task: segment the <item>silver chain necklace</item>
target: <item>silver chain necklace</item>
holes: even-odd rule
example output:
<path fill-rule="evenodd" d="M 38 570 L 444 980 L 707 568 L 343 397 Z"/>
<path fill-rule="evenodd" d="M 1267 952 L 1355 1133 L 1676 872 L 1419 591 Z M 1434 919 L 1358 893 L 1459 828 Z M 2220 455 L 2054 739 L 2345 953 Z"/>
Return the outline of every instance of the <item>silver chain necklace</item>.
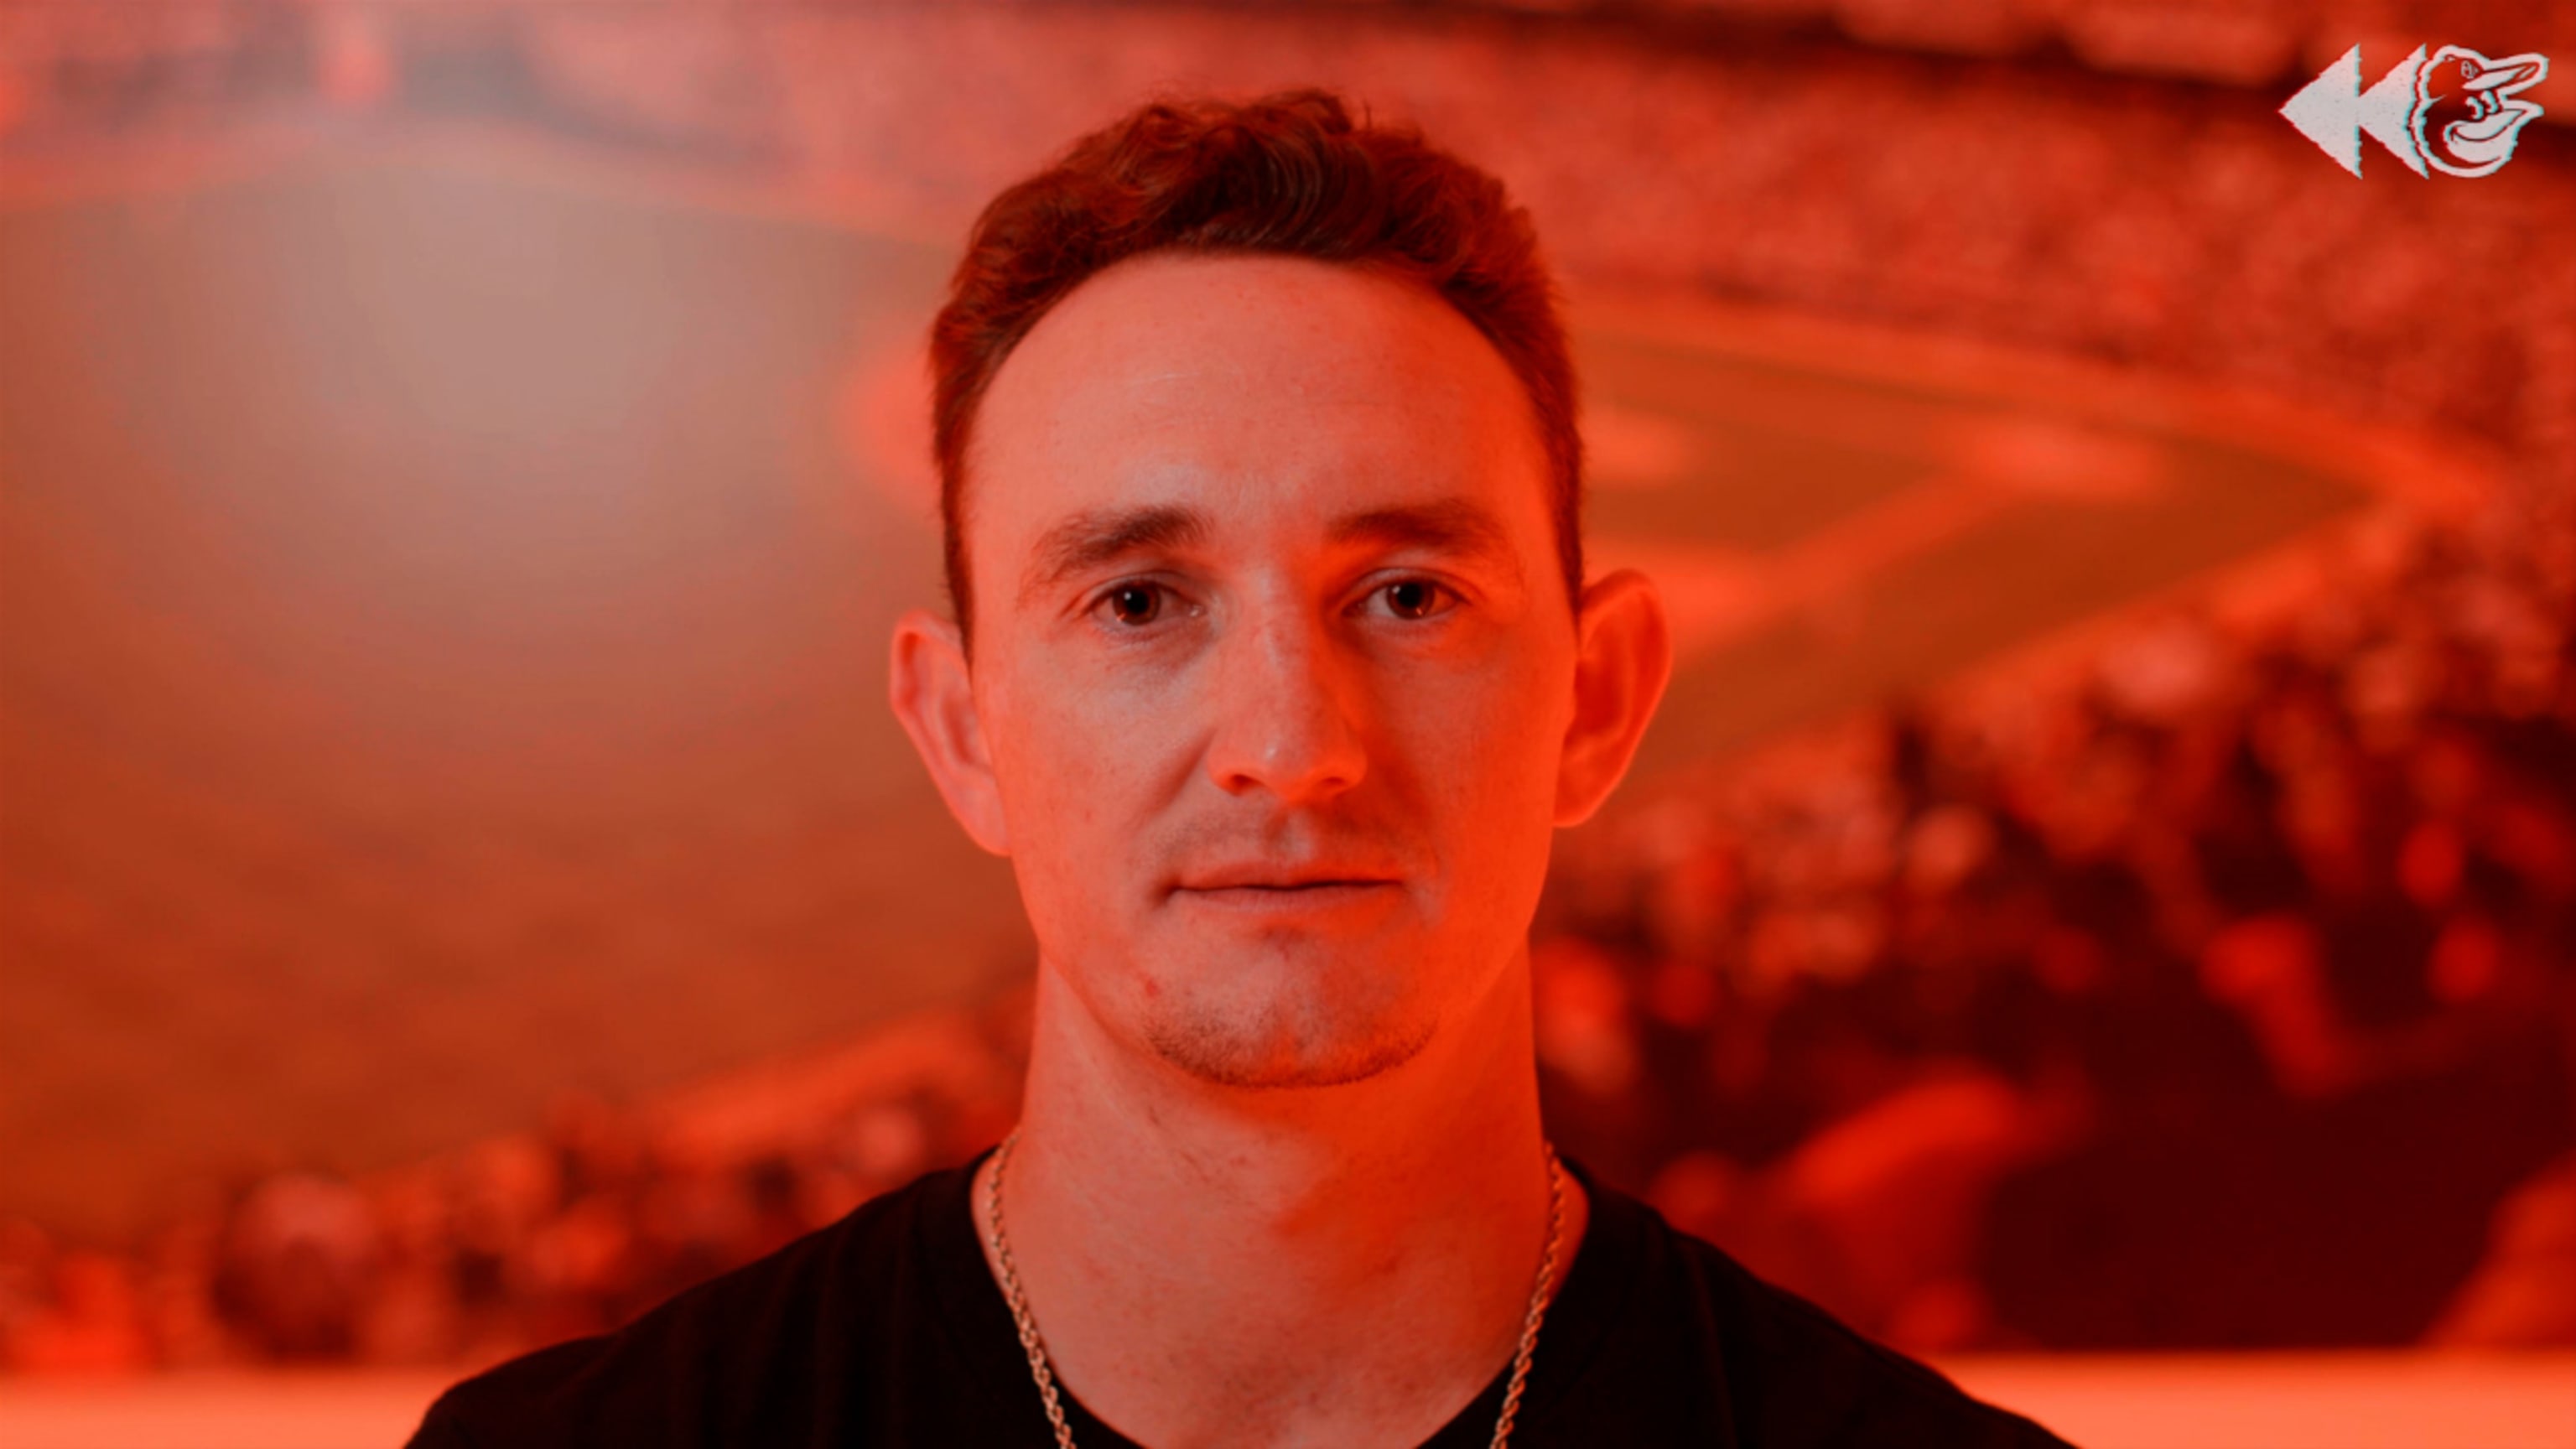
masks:
<path fill-rule="evenodd" d="M 1063 1410 L 1051 1365 L 1021 1284 L 1004 1226 L 1001 1191 L 1008 1159 L 1020 1136 L 1016 1126 L 997 1148 L 985 1195 L 993 1232 L 990 1241 L 999 1269 L 1004 1292 L 1058 1449 L 1075 1449 L 1073 1436 Z M 1561 1167 L 1552 1143 L 1542 1142 L 1549 1173 L 1549 1217 L 1546 1244 L 1521 1330 L 1491 1449 L 1506 1449 L 1522 1396 L 1547 1304 L 1560 1244 L 1563 1199 Z"/>

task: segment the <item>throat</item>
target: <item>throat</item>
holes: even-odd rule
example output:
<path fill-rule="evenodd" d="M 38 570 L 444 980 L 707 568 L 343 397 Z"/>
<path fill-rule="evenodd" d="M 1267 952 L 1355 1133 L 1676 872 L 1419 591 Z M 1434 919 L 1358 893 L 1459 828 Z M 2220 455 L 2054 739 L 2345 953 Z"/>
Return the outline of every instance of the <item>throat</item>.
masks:
<path fill-rule="evenodd" d="M 1340 1190 L 1285 1214 L 1227 1213 L 1225 1193 L 1154 1200 L 1147 1185 L 1122 1181 L 1114 1194 L 1060 1176 L 1074 1165 L 1023 1131 L 980 1167 L 973 1200 L 988 1267 L 1025 1336 L 1037 1342 L 1053 1386 L 1127 1439 L 1165 1449 L 1196 1445 L 1420 1445 L 1496 1387 L 1518 1379 L 1543 1350 L 1544 1316 L 1532 1312 L 1561 1286 L 1588 1221 L 1588 1195 L 1533 1136 L 1521 1193 L 1432 1194 L 1416 1183 L 1342 1184 Z M 1110 1196 L 1139 1211 L 1101 1213 Z"/>

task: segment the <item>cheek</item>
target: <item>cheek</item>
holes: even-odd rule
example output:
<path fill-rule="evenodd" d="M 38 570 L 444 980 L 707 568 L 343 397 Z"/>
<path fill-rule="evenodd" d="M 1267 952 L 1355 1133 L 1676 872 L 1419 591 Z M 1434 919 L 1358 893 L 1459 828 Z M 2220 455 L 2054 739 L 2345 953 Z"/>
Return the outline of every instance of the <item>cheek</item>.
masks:
<path fill-rule="evenodd" d="M 1136 867 L 1140 829 L 1147 823 L 1175 746 L 1168 702 L 1139 697 L 1134 682 L 1023 665 L 997 680 L 984 703 L 994 766 L 1013 843 L 1014 860 L 1025 886 L 1049 896 L 1104 895 L 1104 881 Z"/>
<path fill-rule="evenodd" d="M 1546 660 L 1517 659 L 1462 676 L 1439 688 L 1397 685 L 1390 702 L 1413 774 L 1422 780 L 1452 852 L 1487 863 L 1478 875 L 1490 875 L 1498 858 L 1534 853 L 1543 859 L 1551 833 L 1558 750 L 1570 709 L 1570 691 L 1554 689 Z"/>
<path fill-rule="evenodd" d="M 1017 855 L 1028 865 L 1061 852 L 1061 840 L 1099 828 L 1095 812 L 1103 776 L 1116 763 L 1098 748 L 1095 714 L 1075 692 L 1031 688 L 1026 681 L 1015 681 L 1012 686 L 996 689 L 989 711 L 995 770 Z"/>

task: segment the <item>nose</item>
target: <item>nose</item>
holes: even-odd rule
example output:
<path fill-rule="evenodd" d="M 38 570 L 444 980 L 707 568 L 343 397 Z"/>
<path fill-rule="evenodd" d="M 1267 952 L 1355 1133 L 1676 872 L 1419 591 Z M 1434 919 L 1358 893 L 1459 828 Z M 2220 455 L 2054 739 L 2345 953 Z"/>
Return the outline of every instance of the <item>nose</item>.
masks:
<path fill-rule="evenodd" d="M 1216 722 L 1205 761 L 1210 779 L 1231 795 L 1267 791 L 1288 807 L 1315 804 L 1349 789 L 1364 777 L 1368 758 L 1358 720 L 1359 684 L 1338 654 L 1326 622 L 1297 609 L 1280 609 L 1240 623 L 1220 644 L 1221 666 L 1212 673 Z"/>

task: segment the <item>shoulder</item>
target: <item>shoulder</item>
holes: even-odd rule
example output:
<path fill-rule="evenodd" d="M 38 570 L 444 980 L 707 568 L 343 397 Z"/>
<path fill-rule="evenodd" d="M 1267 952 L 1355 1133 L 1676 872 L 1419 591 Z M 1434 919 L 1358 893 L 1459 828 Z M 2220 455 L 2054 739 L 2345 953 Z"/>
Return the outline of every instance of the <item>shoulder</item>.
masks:
<path fill-rule="evenodd" d="M 1726 1398 L 1725 1412 L 1740 1443 L 1842 1449 L 1935 1444 L 1971 1449 L 2064 1449 L 2063 1442 L 2026 1418 L 1974 1399 L 1935 1369 L 1865 1337 L 1807 1300 L 1762 1280 L 1715 1245 L 1672 1228 L 1650 1206 L 1622 1198 L 1616 1210 L 1634 1215 L 1656 1271 L 1639 1307 L 1695 1338 Z"/>
<path fill-rule="evenodd" d="M 886 1339 L 900 1336 L 899 1323 L 927 1311 L 919 1255 L 912 1250 L 919 1218 L 957 1188 L 951 1173 L 936 1173 L 865 1204 L 841 1220 L 754 1262 L 684 1291 L 619 1330 L 530 1352 L 453 1386 L 433 1404 L 412 1442 L 413 1449 L 502 1449 L 520 1445 L 666 1445 L 786 1441 L 788 1425 L 816 1423 L 848 1409 L 838 1402 L 867 1389 L 849 1375 L 850 1365 L 882 1363 Z"/>

